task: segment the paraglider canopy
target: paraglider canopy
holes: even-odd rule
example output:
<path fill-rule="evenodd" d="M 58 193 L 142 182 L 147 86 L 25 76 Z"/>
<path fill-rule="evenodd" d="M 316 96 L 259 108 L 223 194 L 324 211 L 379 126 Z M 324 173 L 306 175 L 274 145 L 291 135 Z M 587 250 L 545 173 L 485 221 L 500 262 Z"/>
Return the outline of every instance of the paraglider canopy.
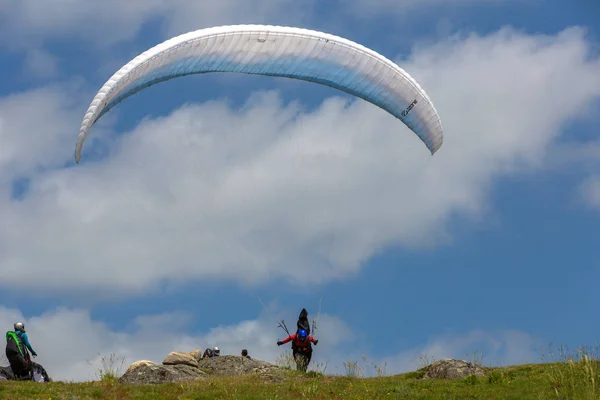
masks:
<path fill-rule="evenodd" d="M 134 58 L 115 73 L 102 87 L 95 96 L 84 116 L 78 136 L 74 159 L 79 162 L 84 141 L 91 128 L 99 118 L 124 99 L 154 84 L 187 75 L 214 72 L 232 72 L 292 78 L 333 87 L 363 99 L 381 108 L 399 119 L 421 139 L 433 155 L 443 143 L 443 127 L 437 111 L 426 93 L 408 73 L 388 59 L 374 51 L 347 39 L 326 33 L 302 28 L 261 25 L 235 25 L 203 29 L 177 36 L 157 45 Z"/>

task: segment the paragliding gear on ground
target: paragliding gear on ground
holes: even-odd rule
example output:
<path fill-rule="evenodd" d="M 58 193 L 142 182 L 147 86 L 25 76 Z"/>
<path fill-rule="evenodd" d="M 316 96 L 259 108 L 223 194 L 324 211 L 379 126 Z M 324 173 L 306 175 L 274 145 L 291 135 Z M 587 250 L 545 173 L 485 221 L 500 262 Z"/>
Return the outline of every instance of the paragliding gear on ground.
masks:
<path fill-rule="evenodd" d="M 44 367 L 39 364 L 35 362 L 31 362 L 32 370 L 31 379 L 36 382 L 50 382 L 52 381 Z"/>
<path fill-rule="evenodd" d="M 30 380 L 32 372 L 31 361 L 28 350 L 21 338 L 16 332 L 8 331 L 6 334 L 6 341 L 7 341 L 5 353 L 10 365 L 10 367 L 15 378 L 21 380 Z"/>
<path fill-rule="evenodd" d="M 52 382 L 52 381 L 44 367 L 37 363 L 31 361 L 31 375 L 26 378 L 26 380 L 31 380 L 37 382 Z M 14 374 L 10 366 L 5 367 L 0 367 L 0 380 L 25 380 L 24 378 L 18 377 Z"/>

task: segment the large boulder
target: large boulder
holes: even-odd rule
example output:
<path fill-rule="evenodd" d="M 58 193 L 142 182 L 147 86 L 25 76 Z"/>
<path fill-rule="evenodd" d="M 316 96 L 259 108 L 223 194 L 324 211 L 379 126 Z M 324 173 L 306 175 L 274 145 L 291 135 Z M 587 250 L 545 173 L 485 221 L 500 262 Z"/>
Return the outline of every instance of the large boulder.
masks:
<path fill-rule="evenodd" d="M 193 357 L 196 361 L 200 361 L 202 359 L 203 353 L 201 349 L 197 349 L 197 350 L 192 351 L 188 353 L 186 353 Z"/>
<path fill-rule="evenodd" d="M 239 356 L 227 355 L 204 359 L 201 358 L 200 349 L 189 353 L 179 352 L 172 352 L 168 354 L 160 365 L 148 360 L 142 360 L 132 363 L 125 373 L 119 378 L 122 383 L 158 384 L 172 382 L 191 381 L 205 379 L 210 375 L 225 376 L 234 376 L 255 374 L 268 381 L 278 381 L 283 379 L 282 369 L 275 365 L 267 362 Z"/>
<path fill-rule="evenodd" d="M 147 360 L 140 360 L 131 364 L 127 370 L 126 370 L 125 374 L 130 373 L 131 373 L 141 366 L 156 366 L 157 364 L 151 361 Z"/>
<path fill-rule="evenodd" d="M 422 379 L 461 379 L 471 375 L 479 376 L 483 376 L 487 373 L 482 367 L 476 364 L 462 360 L 457 360 L 449 358 L 435 362 L 424 369 L 425 373 Z"/>
<path fill-rule="evenodd" d="M 173 351 L 167 355 L 163 361 L 163 365 L 188 365 L 194 367 L 198 367 L 198 362 L 196 358 L 192 355 L 188 353 Z"/>
<path fill-rule="evenodd" d="M 223 356 L 201 359 L 198 363 L 198 367 L 211 375 L 226 376 L 234 376 L 252 374 L 263 374 L 280 370 L 278 366 L 267 362 L 234 355 L 223 355 Z"/>
<path fill-rule="evenodd" d="M 174 365 L 158 365 L 150 361 L 144 360 L 133 363 L 123 375 L 119 379 L 122 383 L 137 384 L 159 384 L 171 382 L 176 382 L 191 381 L 205 379 L 208 375 L 196 367 L 184 364 Z"/>

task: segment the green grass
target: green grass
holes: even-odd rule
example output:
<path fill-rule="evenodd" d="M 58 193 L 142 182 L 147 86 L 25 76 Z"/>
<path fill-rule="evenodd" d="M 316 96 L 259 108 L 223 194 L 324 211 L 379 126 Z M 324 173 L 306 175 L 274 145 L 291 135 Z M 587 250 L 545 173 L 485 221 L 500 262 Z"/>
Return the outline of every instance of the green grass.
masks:
<path fill-rule="evenodd" d="M 555 368 L 561 369 L 556 363 L 545 365 L 527 365 L 495 369 L 486 377 L 456 381 L 421 380 L 416 377 L 414 373 L 385 377 L 363 378 L 341 376 L 335 377 L 314 374 L 310 374 L 306 377 L 294 371 L 287 372 L 288 378 L 282 382 L 271 383 L 254 376 L 238 377 L 213 377 L 201 382 L 185 384 L 168 384 L 152 386 L 123 385 L 112 379 L 86 383 L 69 383 L 53 382 L 45 384 L 29 382 L 7 382 L 0 384 L 0 398 L 7 399 L 207 399 L 235 398 L 260 399 L 401 399 L 557 399 L 555 389 L 549 378 Z M 587 398 L 585 397 L 564 397 L 568 398 Z M 579 392 L 584 395 L 585 390 Z"/>
<path fill-rule="evenodd" d="M 101 357 L 100 361 L 102 366 L 98 369 L 97 374 L 98 379 L 105 382 L 110 381 L 117 381 L 122 374 L 125 361 L 125 357 L 119 356 L 113 353 L 108 357 Z M 93 364 L 88 360 L 87 360 L 88 364 Z"/>
<path fill-rule="evenodd" d="M 270 381 L 257 376 L 231 377 L 211 377 L 197 383 L 153 385 L 125 385 L 118 382 L 114 365 L 117 359 L 114 355 L 102 362 L 107 371 L 100 371 L 100 381 L 81 383 L 54 382 L 44 384 L 29 382 L 0 382 L 0 399 L 8 399 L 207 399 L 237 398 L 244 399 L 458 399 L 462 400 L 475 399 L 583 399 L 600 400 L 600 362 L 591 349 L 581 348 L 571 354 L 565 349 L 559 349 L 559 356 L 551 351 L 550 356 L 553 360 L 540 364 L 532 364 L 504 367 L 486 367 L 487 375 L 483 377 L 470 377 L 455 381 L 422 379 L 424 369 L 393 376 L 383 376 L 382 369 L 373 364 L 377 377 L 363 377 L 363 369 L 356 360 L 347 362 L 346 376 L 328 376 L 318 370 L 305 374 L 295 371 L 292 365 L 282 371 L 286 379 L 282 381 Z M 280 364 L 290 364 L 289 360 L 281 359 Z"/>

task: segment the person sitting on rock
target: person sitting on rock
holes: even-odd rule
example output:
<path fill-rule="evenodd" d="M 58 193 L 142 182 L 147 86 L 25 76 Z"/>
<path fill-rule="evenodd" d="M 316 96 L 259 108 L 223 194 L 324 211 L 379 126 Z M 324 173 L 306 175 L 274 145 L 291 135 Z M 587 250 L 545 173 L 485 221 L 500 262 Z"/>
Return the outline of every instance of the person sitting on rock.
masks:
<path fill-rule="evenodd" d="M 207 348 L 204 353 L 202 358 L 211 358 L 216 357 L 220 355 L 220 350 L 216 345 L 213 349 Z"/>
<path fill-rule="evenodd" d="M 251 358 L 248 354 L 248 353 L 247 349 L 243 349 L 241 353 L 242 357 L 244 357 L 248 359 L 252 359 Z"/>

